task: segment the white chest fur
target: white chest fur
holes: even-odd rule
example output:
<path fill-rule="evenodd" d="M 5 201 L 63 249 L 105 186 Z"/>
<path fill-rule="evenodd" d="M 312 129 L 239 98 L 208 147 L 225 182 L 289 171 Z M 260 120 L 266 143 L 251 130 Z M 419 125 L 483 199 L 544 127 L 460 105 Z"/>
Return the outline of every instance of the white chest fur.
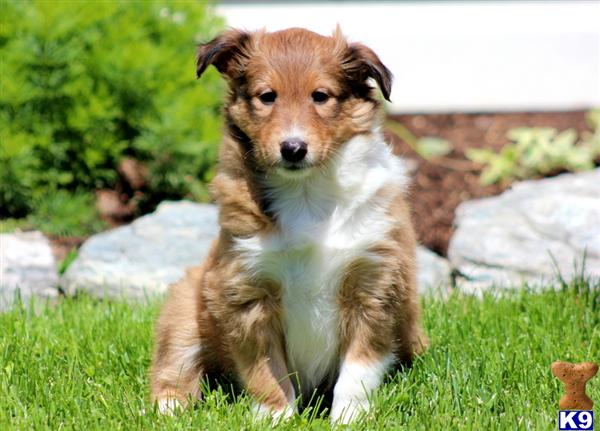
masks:
<path fill-rule="evenodd" d="M 324 169 L 299 179 L 276 177 L 268 179 L 273 209 L 279 228 L 278 233 L 237 240 L 237 247 L 249 270 L 278 282 L 282 289 L 282 303 L 286 346 L 290 373 L 297 372 L 302 392 L 307 393 L 336 370 L 339 339 L 337 293 L 348 265 L 357 258 L 366 256 L 369 247 L 386 236 L 391 224 L 386 217 L 387 201 L 377 193 L 383 186 L 404 185 L 404 175 L 401 161 L 392 155 L 379 135 L 355 137 L 344 145 L 339 156 Z"/>

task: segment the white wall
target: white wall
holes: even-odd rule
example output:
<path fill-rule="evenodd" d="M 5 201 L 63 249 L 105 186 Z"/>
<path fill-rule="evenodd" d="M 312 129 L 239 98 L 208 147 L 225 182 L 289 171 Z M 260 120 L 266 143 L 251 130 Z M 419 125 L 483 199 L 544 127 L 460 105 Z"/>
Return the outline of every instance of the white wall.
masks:
<path fill-rule="evenodd" d="M 296 26 L 305 27 L 323 34 L 330 34 L 338 22 L 351 40 L 365 42 L 375 50 L 396 76 L 390 111 L 399 112 L 563 110 L 600 106 L 600 1 L 566 1 L 409 2 L 380 2 L 262 3 L 242 2 L 219 5 L 217 9 L 232 27 L 275 30 Z"/>

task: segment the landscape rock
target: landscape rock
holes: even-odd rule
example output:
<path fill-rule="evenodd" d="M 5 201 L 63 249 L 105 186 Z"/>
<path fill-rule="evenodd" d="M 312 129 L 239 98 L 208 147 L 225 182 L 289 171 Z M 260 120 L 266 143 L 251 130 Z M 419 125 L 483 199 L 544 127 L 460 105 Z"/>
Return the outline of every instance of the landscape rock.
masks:
<path fill-rule="evenodd" d="M 418 279 L 419 293 L 425 295 L 434 294 L 443 294 L 449 290 L 451 277 L 451 268 L 448 261 L 444 258 L 422 246 L 418 246 L 417 251 Z"/>
<path fill-rule="evenodd" d="M 549 286 L 556 282 L 558 272 L 566 281 L 582 274 L 582 267 L 588 277 L 600 277 L 600 168 L 586 173 L 566 174 L 551 178 L 518 183 L 511 189 L 498 196 L 463 203 L 457 208 L 455 222 L 456 230 L 449 244 L 449 257 L 451 265 L 465 276 L 457 279 L 457 286 L 466 292 L 476 292 L 492 287 L 518 287 L 525 282 L 534 287 Z"/>
<path fill-rule="evenodd" d="M 0 311 L 8 309 L 15 303 L 15 299 L 18 295 L 25 304 L 33 297 L 48 299 L 58 297 L 58 276 L 55 260 L 48 240 L 40 231 L 5 233 L 0 234 Z"/>
<path fill-rule="evenodd" d="M 186 268 L 199 264 L 207 254 L 210 245 L 218 232 L 218 211 L 216 206 L 207 204 L 184 202 L 163 202 L 155 212 L 140 218 L 129 225 L 95 235 L 83 244 L 76 259 L 67 270 L 60 283 L 67 294 L 84 291 L 99 297 L 121 297 L 142 298 L 148 295 L 164 292 L 169 284 L 183 277 Z M 449 286 L 449 267 L 446 260 L 420 246 L 418 255 L 420 292 L 427 293 Z"/>
<path fill-rule="evenodd" d="M 164 292 L 169 284 L 183 277 L 186 268 L 199 264 L 207 253 L 211 243 L 218 233 L 217 219 L 218 215 L 215 205 L 181 202 L 162 202 L 154 213 L 141 217 L 129 225 L 113 229 L 93 236 L 83 244 L 76 259 L 67 270 L 61 280 L 61 285 L 67 294 L 73 294 L 77 291 L 85 291 L 97 297 L 117 297 L 142 298 Z"/>

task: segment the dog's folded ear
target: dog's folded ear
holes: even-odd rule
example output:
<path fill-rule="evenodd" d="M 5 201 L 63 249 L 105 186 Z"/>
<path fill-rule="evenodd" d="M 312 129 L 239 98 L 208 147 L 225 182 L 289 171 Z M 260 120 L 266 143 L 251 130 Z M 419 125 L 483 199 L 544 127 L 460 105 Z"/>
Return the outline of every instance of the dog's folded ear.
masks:
<path fill-rule="evenodd" d="M 199 45 L 196 58 L 196 74 L 198 79 L 210 64 L 214 65 L 220 73 L 229 76 L 233 76 L 235 72 L 241 65 L 241 60 L 245 57 L 244 52 L 245 45 L 250 41 L 251 34 L 242 30 L 230 29 L 215 38 L 209 42 Z"/>
<path fill-rule="evenodd" d="M 377 83 L 385 99 L 390 101 L 391 90 L 393 77 L 391 72 L 381 61 L 374 51 L 365 45 L 360 43 L 350 43 L 347 48 L 342 64 L 347 75 L 352 79 L 363 82 L 368 78 L 373 78 Z"/>

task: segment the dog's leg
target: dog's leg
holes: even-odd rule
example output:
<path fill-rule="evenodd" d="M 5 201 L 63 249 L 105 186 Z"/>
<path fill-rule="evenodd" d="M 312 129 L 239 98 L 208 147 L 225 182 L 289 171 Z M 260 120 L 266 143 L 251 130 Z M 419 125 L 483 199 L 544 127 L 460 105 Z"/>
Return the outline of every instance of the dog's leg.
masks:
<path fill-rule="evenodd" d="M 340 356 L 340 366 L 338 379 L 334 387 L 334 397 L 330 416 L 333 423 L 347 424 L 356 419 L 361 413 L 370 410 L 370 396 L 378 387 L 396 359 L 395 350 L 396 339 L 395 334 L 397 316 L 401 310 L 396 309 L 397 305 L 402 303 L 393 284 L 395 274 L 383 256 L 380 261 L 363 260 L 355 262 L 349 267 L 346 278 L 339 292 L 341 341 Z"/>
<path fill-rule="evenodd" d="M 393 214 L 396 220 L 395 227 L 391 234 L 395 242 L 385 254 L 388 258 L 384 260 L 392 278 L 386 281 L 392 286 L 395 296 L 392 313 L 395 317 L 395 323 L 394 336 L 396 340 L 394 351 L 400 364 L 409 365 L 416 355 L 424 353 L 428 345 L 428 339 L 421 326 L 421 311 L 417 283 L 416 244 L 414 231 L 410 222 L 411 218 L 410 211 L 405 199 L 400 195 L 395 198 Z"/>
<path fill-rule="evenodd" d="M 190 397 L 196 399 L 200 396 L 199 384 L 203 368 L 201 361 L 202 344 L 199 335 L 197 315 L 197 306 L 193 276 L 189 274 L 184 280 L 172 286 L 156 326 L 156 347 L 151 370 L 151 400 L 157 404 L 160 413 L 172 413 L 176 408 L 185 406 Z"/>
<path fill-rule="evenodd" d="M 237 346 L 234 352 L 234 361 L 246 389 L 255 401 L 254 410 L 259 419 L 266 416 L 270 416 L 276 420 L 288 418 L 296 412 L 294 388 L 289 377 L 283 349 L 279 338 L 274 332 L 270 334 L 257 334 L 257 337 Z M 264 345 L 265 340 L 268 344 Z"/>
<path fill-rule="evenodd" d="M 346 308 L 345 316 L 342 320 L 343 329 L 342 352 L 338 379 L 334 387 L 334 394 L 330 418 L 333 424 L 347 424 L 353 422 L 361 413 L 366 412 L 370 409 L 370 398 L 375 390 L 379 387 L 396 358 L 393 352 L 393 321 L 386 320 L 386 308 L 382 306 L 383 302 L 380 297 L 380 301 L 375 300 L 370 305 L 362 304 L 358 301 L 350 308 Z"/>
<path fill-rule="evenodd" d="M 281 321 L 280 289 L 279 285 L 270 281 L 251 279 L 244 267 L 241 259 L 230 260 L 230 255 L 224 255 L 219 260 L 217 269 L 206 272 L 206 294 L 207 306 L 217 314 L 236 373 L 244 387 L 254 400 L 256 413 L 261 416 L 267 415 L 277 419 L 291 416 L 295 411 L 295 392 L 288 374 Z"/>

